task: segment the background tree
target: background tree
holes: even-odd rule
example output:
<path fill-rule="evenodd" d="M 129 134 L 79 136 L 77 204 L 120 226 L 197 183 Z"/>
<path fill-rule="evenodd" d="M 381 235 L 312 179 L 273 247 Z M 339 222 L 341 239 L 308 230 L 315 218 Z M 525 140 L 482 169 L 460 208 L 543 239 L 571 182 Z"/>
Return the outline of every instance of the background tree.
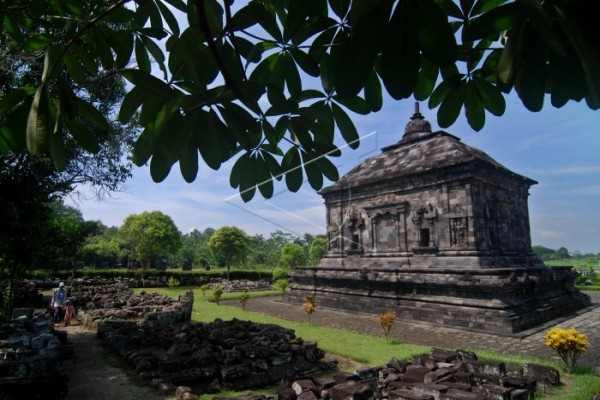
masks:
<path fill-rule="evenodd" d="M 99 233 L 101 229 L 99 221 L 85 221 L 80 211 L 73 207 L 65 205 L 59 199 L 51 203 L 50 217 L 46 229 L 47 233 L 44 244 L 44 252 L 46 259 L 46 264 L 57 269 L 62 268 L 70 268 L 75 269 L 83 254 L 85 244 L 87 239 Z"/>
<path fill-rule="evenodd" d="M 308 258 L 310 265 L 316 265 L 327 252 L 327 241 L 325 237 L 321 236 L 317 236 L 311 241 L 308 253 Z"/>
<path fill-rule="evenodd" d="M 236 227 L 225 226 L 216 230 L 214 234 L 210 238 L 208 242 L 208 246 L 218 261 L 227 268 L 227 280 L 229 280 L 230 269 L 233 264 L 242 264 L 248 253 L 249 249 L 250 239 L 244 231 Z"/>
<path fill-rule="evenodd" d="M 200 157 L 213 170 L 234 157 L 229 183 L 248 201 L 258 192 L 268 199 L 274 192 L 273 180 L 284 180 L 291 192 L 299 189 L 306 177 L 312 188 L 321 189 L 325 178 L 336 181 L 339 173 L 330 158 L 339 156 L 341 144 L 359 147 L 359 135 L 346 110 L 364 115 L 381 109 L 384 89 L 395 100 L 414 98 L 437 110 L 438 125 L 444 128 L 453 124 L 462 110 L 473 130 L 483 129 L 487 112 L 499 116 L 506 111 L 505 95 L 514 89 L 527 109 L 539 112 L 548 94 L 553 107 L 561 107 L 569 101 L 585 101 L 592 110 L 600 108 L 600 24 L 596 23 L 600 4 L 593 0 L 566 1 L 544 0 L 378 0 L 298 0 L 290 1 L 256 0 L 243 3 L 213 0 L 178 0 L 57 2 L 8 0 L 3 3 L 1 37 L 9 57 L 16 51 L 23 60 L 44 55 L 44 65 L 35 69 L 38 79 L 10 87 L 0 101 L 0 152 L 19 152 L 26 147 L 32 154 L 51 154 L 57 166 L 65 165 L 64 145 L 70 134 L 85 150 L 97 150 L 96 137 L 102 137 L 109 127 L 106 116 L 94 111 L 94 101 L 81 94 L 77 85 L 86 83 L 86 76 L 124 77 L 131 85 L 117 116 L 124 123 L 138 116 L 144 129 L 133 147 L 133 161 L 138 165 L 149 163 L 153 180 L 163 181 L 177 161 L 185 181 L 195 181 Z M 180 26 L 172 10 L 185 15 L 188 26 Z M 166 55 L 157 41 L 166 40 Z M 94 136 L 81 126 L 94 127 Z M 152 59 L 158 76 L 152 75 Z"/>
<path fill-rule="evenodd" d="M 131 256 L 137 260 L 142 264 L 142 280 L 144 271 L 150 269 L 152 260 L 159 255 L 168 254 L 175 255 L 181 244 L 181 234 L 171 218 L 159 211 L 152 211 L 139 214 L 133 214 L 127 217 L 124 222 L 119 231 L 125 242 Z"/>
<path fill-rule="evenodd" d="M 118 227 L 108 227 L 100 225 L 98 234 L 88 237 L 82 251 L 82 256 L 85 264 L 95 267 L 114 267 L 122 262 L 127 255 L 125 251 L 125 244 L 119 233 Z"/>
<path fill-rule="evenodd" d="M 297 267 L 305 264 L 306 260 L 306 254 L 302 246 L 298 244 L 294 243 L 285 243 L 282 248 L 280 261 L 281 265 L 289 269 Z"/>

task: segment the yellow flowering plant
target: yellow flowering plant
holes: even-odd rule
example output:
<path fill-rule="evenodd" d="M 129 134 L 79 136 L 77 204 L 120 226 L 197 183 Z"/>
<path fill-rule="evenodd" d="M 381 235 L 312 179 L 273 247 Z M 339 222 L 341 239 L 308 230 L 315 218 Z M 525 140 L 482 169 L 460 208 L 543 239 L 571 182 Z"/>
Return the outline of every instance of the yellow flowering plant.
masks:
<path fill-rule="evenodd" d="M 394 311 L 386 311 L 378 316 L 378 322 L 379 326 L 383 329 L 386 341 L 388 340 L 392 327 L 398 317 Z"/>
<path fill-rule="evenodd" d="M 305 302 L 303 304 L 303 308 L 308 317 L 308 321 L 310 322 L 310 318 L 316 307 L 316 304 L 312 295 L 307 295 L 306 298 Z"/>
<path fill-rule="evenodd" d="M 579 332 L 575 329 L 565 329 L 554 327 L 545 335 L 545 345 L 555 350 L 559 355 L 565 364 L 569 373 L 572 372 L 573 368 L 581 354 L 587 351 L 589 344 L 587 335 Z"/>

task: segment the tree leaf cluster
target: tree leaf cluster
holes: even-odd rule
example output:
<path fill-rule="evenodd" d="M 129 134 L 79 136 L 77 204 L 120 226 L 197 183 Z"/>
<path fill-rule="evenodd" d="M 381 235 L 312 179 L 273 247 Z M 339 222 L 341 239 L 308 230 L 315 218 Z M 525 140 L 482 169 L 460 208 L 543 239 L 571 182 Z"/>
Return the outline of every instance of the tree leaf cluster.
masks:
<path fill-rule="evenodd" d="M 136 165 L 149 164 L 152 178 L 160 183 L 177 163 L 185 181 L 195 181 L 200 163 L 214 169 L 233 159 L 230 183 L 247 202 L 258 192 L 267 199 L 274 194 L 274 180 L 280 180 L 294 193 L 306 182 L 317 191 L 325 182 L 339 179 L 333 158 L 340 155 L 342 147 L 358 148 L 361 138 L 352 120 L 352 113 L 367 114 L 381 110 L 384 89 L 394 99 L 416 98 L 436 110 L 439 126 L 450 127 L 463 111 L 470 126 L 477 131 L 484 127 L 487 114 L 502 116 L 506 107 L 505 96 L 514 89 L 527 109 L 539 112 L 548 94 L 554 107 L 561 107 L 570 100 L 585 101 L 592 110 L 600 106 L 600 51 L 597 45 L 600 27 L 595 20 L 600 6 L 594 0 L 376 0 L 252 0 L 233 6 L 231 1 L 206 0 L 86 1 L 55 1 L 31 0 L 26 8 L 20 1 L 7 1 L 0 14 L 2 37 L 30 54 L 44 53 L 39 82 L 18 85 L 0 99 L 0 152 L 27 149 L 34 154 L 50 153 L 57 166 L 65 164 L 61 149 L 66 131 L 87 151 L 98 151 L 97 132 L 106 132 L 110 124 L 104 115 L 78 93 L 75 86 L 95 74 L 117 74 L 131 84 L 117 115 L 121 124 L 137 117 L 144 130 L 135 143 L 132 157 Z"/>

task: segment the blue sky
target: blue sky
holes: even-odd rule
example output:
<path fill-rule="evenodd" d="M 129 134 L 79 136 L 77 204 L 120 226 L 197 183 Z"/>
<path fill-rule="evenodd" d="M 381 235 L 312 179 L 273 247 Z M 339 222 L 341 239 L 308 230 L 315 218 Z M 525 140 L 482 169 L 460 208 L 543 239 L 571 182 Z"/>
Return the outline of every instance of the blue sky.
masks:
<path fill-rule="evenodd" d="M 548 101 L 544 110 L 538 114 L 527 111 L 516 96 L 510 95 L 507 100 L 507 109 L 504 117 L 495 117 L 487 114 L 486 125 L 482 131 L 474 132 L 462 117 L 446 131 L 459 137 L 463 142 L 481 149 L 509 169 L 540 182 L 531 188 L 529 205 L 532 243 L 553 248 L 564 246 L 570 251 L 600 252 L 600 113 L 589 109 L 584 103 L 571 103 L 560 109 L 553 108 Z M 229 185 L 230 161 L 216 172 L 201 164 L 197 180 L 189 185 L 182 179 L 177 165 L 174 166 L 168 178 L 160 183 L 153 183 L 147 167 L 135 168 L 133 178 L 126 185 L 124 191 L 100 202 L 93 200 L 79 200 L 76 204 L 86 220 L 100 220 L 108 226 L 120 226 L 128 215 L 148 211 L 159 210 L 170 216 L 184 234 L 192 229 L 218 228 L 225 225 L 236 225 L 252 235 L 261 233 L 266 237 L 277 229 L 299 235 L 306 233 L 321 234 L 325 232 L 325 210 L 322 199 L 306 182 L 297 194 L 288 192 L 282 182 L 277 183 L 274 197 L 266 201 L 257 194 L 251 202 L 244 203 Z M 406 124 L 414 111 L 414 104 L 412 100 L 397 101 L 387 98 L 380 112 L 364 116 L 351 115 L 363 139 L 358 150 L 345 148 L 341 157 L 333 160 L 338 166 L 341 176 L 367 157 L 378 154 L 380 148 L 397 142 L 401 138 Z M 421 111 L 431 123 L 433 130 L 438 130 L 435 111 L 421 105 Z"/>

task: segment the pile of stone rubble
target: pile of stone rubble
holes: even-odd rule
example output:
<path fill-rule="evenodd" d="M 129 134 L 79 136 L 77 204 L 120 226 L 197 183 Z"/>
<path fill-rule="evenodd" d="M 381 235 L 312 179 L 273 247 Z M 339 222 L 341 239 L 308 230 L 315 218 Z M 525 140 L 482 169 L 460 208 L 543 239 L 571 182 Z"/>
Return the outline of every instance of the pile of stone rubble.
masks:
<path fill-rule="evenodd" d="M 324 353 L 315 342 L 305 341 L 295 335 L 294 331 L 275 325 L 235 320 L 229 321 L 217 320 L 211 323 L 197 323 L 159 330 L 141 329 L 131 322 L 106 320 L 98 326 L 98 335 L 113 347 L 137 372 L 141 380 L 165 393 L 172 393 L 178 385 L 187 385 L 202 393 L 216 393 L 224 389 L 241 390 L 275 385 L 283 381 L 288 381 L 335 368 L 335 362 L 324 360 Z"/>
<path fill-rule="evenodd" d="M 402 361 L 392 358 L 386 365 L 372 368 L 364 368 L 352 373 L 338 372 L 331 379 L 315 378 L 304 378 L 278 387 L 274 396 L 253 394 L 237 397 L 236 400 L 263 400 L 267 399 L 288 400 L 456 400 L 526 400 L 532 398 L 537 391 L 544 392 L 560 383 L 559 373 L 556 369 L 536 364 L 527 364 L 523 367 L 508 367 L 504 363 L 478 361 L 475 353 L 458 350 L 454 352 L 434 348 L 430 354 L 416 357 L 410 362 Z M 192 400 L 192 389 L 179 388 L 178 393 L 189 393 L 185 398 Z"/>
<path fill-rule="evenodd" d="M 70 296 L 73 301 L 77 310 L 77 316 L 79 323 L 89 329 L 96 330 L 99 324 L 105 320 L 135 320 L 138 325 L 153 328 L 190 322 L 193 303 L 193 293 L 190 291 L 185 294 L 174 299 L 167 296 L 154 293 L 141 292 L 136 294 L 124 284 L 119 284 L 88 286 L 72 286 Z"/>
<path fill-rule="evenodd" d="M 54 323 L 52 317 L 47 313 L 41 312 L 33 315 L 33 318 L 23 317 L 0 324 L 0 399 L 61 399 L 66 396 L 68 379 L 63 372 L 62 361 L 73 355 L 73 345 L 67 343 L 67 336 L 63 333 L 54 331 Z"/>

